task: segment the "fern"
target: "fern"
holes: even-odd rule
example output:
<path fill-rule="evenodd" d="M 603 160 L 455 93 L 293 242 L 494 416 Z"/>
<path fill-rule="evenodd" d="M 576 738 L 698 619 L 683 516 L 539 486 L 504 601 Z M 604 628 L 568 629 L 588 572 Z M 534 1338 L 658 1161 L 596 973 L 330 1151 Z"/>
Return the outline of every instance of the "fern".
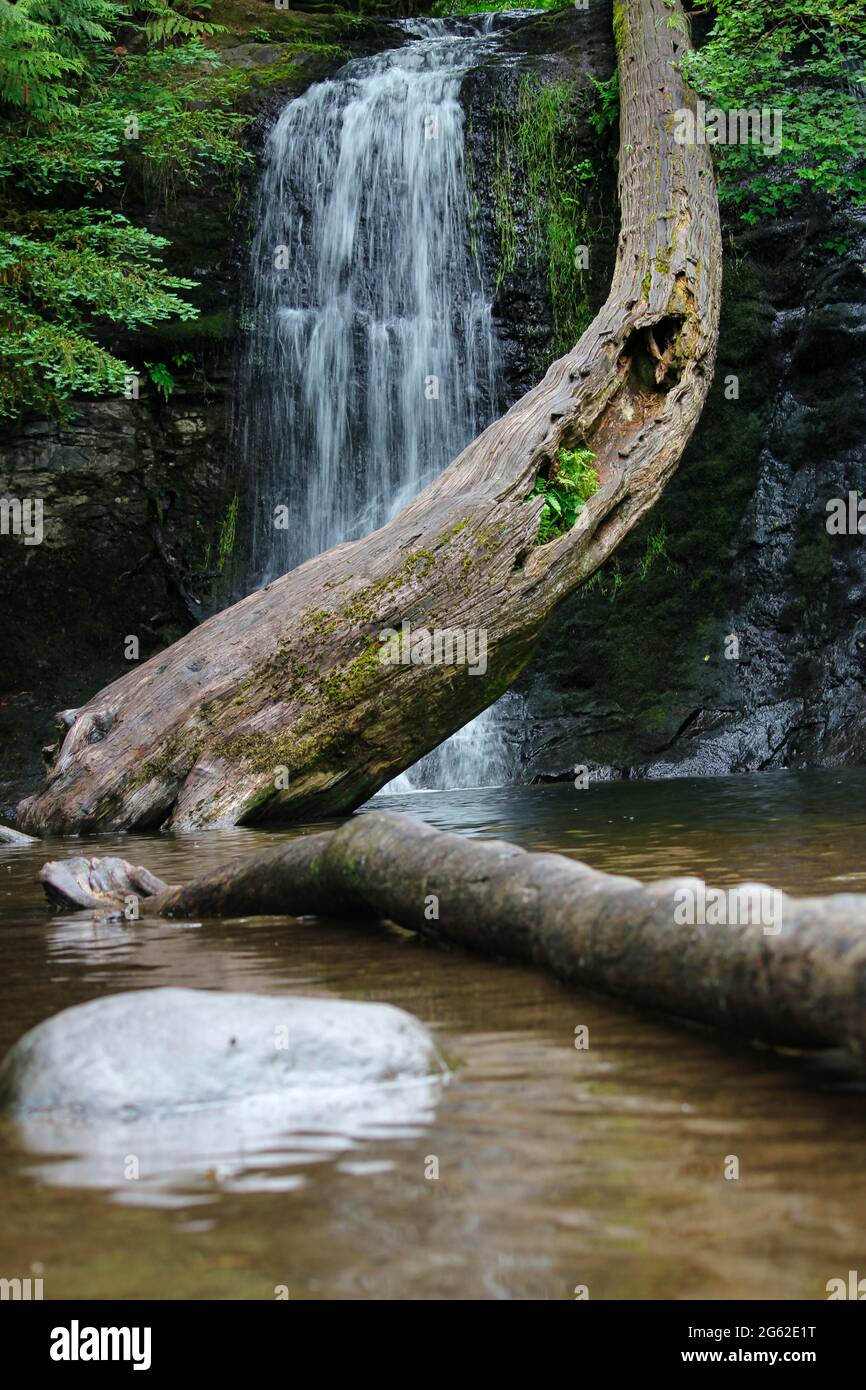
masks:
<path fill-rule="evenodd" d="M 144 29 L 151 44 L 168 44 L 177 39 L 194 39 L 220 32 L 225 32 L 225 26 L 189 17 L 167 3 L 167 0 L 144 0 L 138 7 L 141 11 L 152 16 L 145 21 Z"/>
<path fill-rule="evenodd" d="M 582 507 L 598 489 L 599 477 L 594 467 L 595 455 L 590 449 L 583 448 L 574 450 L 560 449 L 548 478 L 538 477 L 529 496 L 534 497 L 540 496 L 544 498 L 535 545 L 542 545 L 562 535 L 573 526 Z"/>
<path fill-rule="evenodd" d="M 29 12 L 32 18 L 51 30 L 53 48 L 61 55 L 79 61 L 84 57 L 90 66 L 102 56 L 102 51 L 112 40 L 113 27 L 128 13 L 127 7 L 115 0 L 65 0 L 29 0 Z"/>
<path fill-rule="evenodd" d="M 24 406 L 46 413 L 54 413 L 60 409 L 64 400 L 74 392 L 97 394 L 121 391 L 130 368 L 114 355 L 99 346 L 73 325 L 52 323 L 37 313 L 29 312 L 0 285 L 0 320 L 4 329 L 0 337 L 0 417 L 16 416 Z"/>

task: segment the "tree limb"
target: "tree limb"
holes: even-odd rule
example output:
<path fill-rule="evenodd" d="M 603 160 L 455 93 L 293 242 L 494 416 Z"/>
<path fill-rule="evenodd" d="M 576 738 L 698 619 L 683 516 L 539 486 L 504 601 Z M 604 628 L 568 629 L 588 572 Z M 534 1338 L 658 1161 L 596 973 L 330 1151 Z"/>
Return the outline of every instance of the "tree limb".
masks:
<path fill-rule="evenodd" d="M 725 890 L 727 925 L 679 925 L 677 910 L 684 893 L 699 903 L 706 886 L 693 877 L 643 885 L 633 878 L 603 873 L 558 854 L 528 852 L 506 842 L 477 840 L 432 828 L 403 814 L 375 812 L 352 818 L 337 831 L 299 837 L 212 872 L 183 887 L 171 887 L 121 860 L 72 860 L 45 864 L 39 877 L 54 902 L 120 912 L 131 895 L 139 900 L 142 916 L 235 916 L 270 913 L 348 918 L 384 918 L 432 938 L 443 938 L 488 955 L 508 957 L 544 967 L 570 984 L 589 986 L 648 1007 L 782 1045 L 805 1047 L 841 1045 L 862 1056 L 866 1050 L 866 894 L 793 899 L 756 884 Z M 758 890 L 774 895 L 769 925 Z"/>

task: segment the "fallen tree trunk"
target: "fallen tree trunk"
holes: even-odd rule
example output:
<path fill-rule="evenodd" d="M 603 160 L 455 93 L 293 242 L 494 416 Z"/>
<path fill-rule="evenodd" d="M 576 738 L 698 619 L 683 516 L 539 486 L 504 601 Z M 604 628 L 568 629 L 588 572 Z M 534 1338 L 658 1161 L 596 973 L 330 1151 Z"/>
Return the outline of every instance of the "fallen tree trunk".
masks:
<path fill-rule="evenodd" d="M 480 841 L 435 829 L 402 814 L 378 812 L 355 817 L 337 831 L 300 837 L 179 887 L 169 887 L 121 860 L 80 859 L 46 864 L 39 876 L 51 898 L 68 905 L 121 911 L 133 897 L 143 915 L 179 917 L 279 914 L 383 918 L 428 936 L 445 938 L 484 953 L 542 965 L 569 983 L 587 985 L 655 1009 L 782 1045 L 805 1047 L 841 1045 L 862 1056 L 866 1050 L 866 894 L 793 899 L 758 885 L 742 885 L 723 894 L 727 924 L 680 924 L 683 904 L 713 900 L 700 879 L 679 879 L 646 885 L 627 877 L 608 875 L 554 853 L 530 853 L 504 842 Z"/>
<path fill-rule="evenodd" d="M 691 101 L 677 67 L 686 23 L 677 0 L 617 0 L 615 18 L 621 98 L 619 187 L 622 223 L 609 299 L 573 350 L 550 368 L 543 381 L 463 451 L 447 470 L 385 527 L 362 540 L 331 549 L 207 621 L 169 648 L 117 681 L 76 712 L 45 788 L 19 806 L 19 825 L 37 833 L 167 825 L 181 829 L 289 817 L 311 817 L 351 809 L 494 701 L 517 678 L 555 606 L 591 575 L 653 504 L 676 467 L 702 409 L 714 366 L 720 294 L 721 242 L 716 192 L 707 146 L 677 143 L 674 113 Z M 555 471 L 560 448 L 591 449 L 600 484 L 569 531 L 543 545 L 536 544 L 543 499 L 529 496 L 537 479 Z M 381 635 L 406 623 L 421 637 L 420 660 L 383 661 Z M 458 659 L 460 638 L 484 633 L 485 664 Z M 430 665 L 423 646 L 437 632 L 456 658 Z"/>
<path fill-rule="evenodd" d="M 0 825 L 0 844 L 22 845 L 37 842 L 37 837 L 30 836 L 11 828 Z"/>

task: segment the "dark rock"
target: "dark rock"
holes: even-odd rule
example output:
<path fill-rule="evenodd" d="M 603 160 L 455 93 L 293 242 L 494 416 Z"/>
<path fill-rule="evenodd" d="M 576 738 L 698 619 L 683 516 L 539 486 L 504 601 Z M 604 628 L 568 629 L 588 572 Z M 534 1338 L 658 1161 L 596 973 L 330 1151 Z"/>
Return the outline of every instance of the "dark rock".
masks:
<path fill-rule="evenodd" d="M 782 767 L 841 766 L 866 760 L 866 635 L 861 599 L 866 590 L 866 545 L 861 535 L 828 536 L 826 502 L 864 488 L 866 473 L 866 283 L 861 272 L 866 248 L 866 215 L 862 210 L 804 206 L 797 215 L 738 234 L 738 252 L 726 263 L 719 361 L 713 390 L 693 441 L 659 505 L 591 587 L 564 605 L 520 687 L 526 695 L 529 733 L 524 748 L 524 776 L 544 780 L 569 777 L 575 764 L 606 768 L 612 776 L 714 775 Z M 650 541 L 662 531 L 664 550 L 641 576 Z M 725 384 L 731 374 L 739 376 L 739 400 L 725 400 Z M 737 637 L 739 658 L 726 658 L 726 638 Z M 827 245 L 849 247 L 842 256 Z"/>

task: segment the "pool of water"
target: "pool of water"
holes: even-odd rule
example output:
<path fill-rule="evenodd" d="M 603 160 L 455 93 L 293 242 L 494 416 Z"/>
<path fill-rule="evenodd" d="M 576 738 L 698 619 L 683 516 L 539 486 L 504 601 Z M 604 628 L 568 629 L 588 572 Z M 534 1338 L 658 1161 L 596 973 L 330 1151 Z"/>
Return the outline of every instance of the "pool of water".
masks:
<path fill-rule="evenodd" d="M 575 1285 L 587 1285 L 591 1298 L 826 1298 L 826 1281 L 866 1267 L 866 1069 L 840 1054 L 781 1054 L 564 987 L 537 971 L 427 944 L 390 927 L 272 917 L 186 923 L 103 923 L 48 911 L 33 876 L 44 860 L 74 853 L 119 853 L 176 883 L 286 835 L 322 828 L 307 826 L 282 832 L 242 830 L 176 837 L 112 836 L 0 849 L 0 1052 L 36 1023 L 63 1008 L 107 993 L 162 985 L 387 1001 L 408 1010 L 432 1027 L 451 1066 L 450 1078 L 404 1123 L 380 1126 L 353 1142 L 338 1134 L 291 1136 L 261 1146 L 223 1135 L 215 1161 L 195 1162 L 192 1128 L 189 1155 L 142 1156 L 138 1180 L 82 1142 L 57 1153 L 8 1119 L 0 1124 L 0 1277 L 43 1277 L 45 1297 L 270 1298 L 284 1285 L 292 1298 L 573 1298 Z M 498 789 L 378 798 L 371 804 L 420 816 L 438 826 L 573 855 L 596 867 L 650 879 L 695 872 L 720 885 L 759 878 L 792 893 L 866 891 L 866 769 L 717 779 Z M 578 1025 L 589 1028 L 589 1049 L 573 1047 Z M 739 1160 L 739 1179 L 727 1180 L 731 1156 Z"/>

